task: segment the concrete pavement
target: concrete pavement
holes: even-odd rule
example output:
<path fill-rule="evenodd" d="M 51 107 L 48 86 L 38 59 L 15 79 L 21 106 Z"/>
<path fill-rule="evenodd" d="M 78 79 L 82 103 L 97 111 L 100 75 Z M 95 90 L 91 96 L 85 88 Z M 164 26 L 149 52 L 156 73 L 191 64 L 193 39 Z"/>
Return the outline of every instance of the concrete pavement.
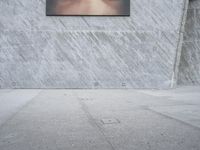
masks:
<path fill-rule="evenodd" d="M 172 90 L 63 90 L 0 90 L 0 150 L 200 150 L 200 87 L 182 87 Z"/>

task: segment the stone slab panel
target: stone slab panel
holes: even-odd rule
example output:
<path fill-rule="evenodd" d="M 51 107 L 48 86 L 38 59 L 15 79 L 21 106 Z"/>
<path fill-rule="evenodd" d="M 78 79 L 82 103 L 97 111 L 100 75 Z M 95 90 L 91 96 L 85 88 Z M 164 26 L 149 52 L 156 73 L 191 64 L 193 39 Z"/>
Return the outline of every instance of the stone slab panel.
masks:
<path fill-rule="evenodd" d="M 131 0 L 131 17 L 50 17 L 45 15 L 45 0 L 1 0 L 0 3 L 0 65 L 1 69 L 0 76 L 0 84 L 1 88 L 120 88 L 124 87 L 129 88 L 167 88 L 171 87 L 174 75 L 174 68 L 177 58 L 177 48 L 180 42 L 179 37 L 182 19 L 186 0 Z"/>

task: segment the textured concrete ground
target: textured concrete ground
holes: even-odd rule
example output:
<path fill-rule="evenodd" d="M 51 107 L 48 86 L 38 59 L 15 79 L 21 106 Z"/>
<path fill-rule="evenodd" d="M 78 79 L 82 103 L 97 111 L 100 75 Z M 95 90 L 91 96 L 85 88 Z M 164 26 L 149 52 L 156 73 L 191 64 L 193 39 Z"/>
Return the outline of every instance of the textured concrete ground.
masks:
<path fill-rule="evenodd" d="M 200 150 L 200 87 L 182 87 L 174 90 L 84 90 L 0 90 L 0 150 Z"/>

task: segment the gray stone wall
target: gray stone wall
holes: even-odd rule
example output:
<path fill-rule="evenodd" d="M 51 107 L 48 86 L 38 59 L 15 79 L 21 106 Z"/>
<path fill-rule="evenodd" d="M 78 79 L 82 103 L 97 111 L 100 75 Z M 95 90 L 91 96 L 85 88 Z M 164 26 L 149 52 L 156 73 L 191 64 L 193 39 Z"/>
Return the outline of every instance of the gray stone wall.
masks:
<path fill-rule="evenodd" d="M 190 3 L 188 11 L 187 22 L 186 20 L 185 30 L 183 47 L 182 52 L 180 65 L 179 70 L 179 77 L 178 84 L 181 85 L 200 85 L 200 0 L 191 0 Z"/>
<path fill-rule="evenodd" d="M 178 60 L 178 51 L 181 40 L 180 35 L 187 0 L 131 0 L 131 17 L 47 17 L 45 14 L 45 0 L 0 0 L 0 84 L 1 88 L 170 88 L 174 83 Z"/>

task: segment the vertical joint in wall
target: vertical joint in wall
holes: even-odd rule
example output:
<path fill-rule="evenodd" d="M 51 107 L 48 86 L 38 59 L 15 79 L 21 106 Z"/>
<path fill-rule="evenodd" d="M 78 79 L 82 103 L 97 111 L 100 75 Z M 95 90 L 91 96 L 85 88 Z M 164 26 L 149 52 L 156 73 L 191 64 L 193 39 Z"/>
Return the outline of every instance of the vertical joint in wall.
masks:
<path fill-rule="evenodd" d="M 183 11 L 180 24 L 179 36 L 178 43 L 176 51 L 176 55 L 175 59 L 174 68 L 172 76 L 171 88 L 173 88 L 177 86 L 177 82 L 179 69 L 180 60 L 182 51 L 183 39 L 184 34 L 185 30 L 185 25 L 187 17 L 187 13 L 189 4 L 189 0 L 185 0 L 183 7 Z"/>

